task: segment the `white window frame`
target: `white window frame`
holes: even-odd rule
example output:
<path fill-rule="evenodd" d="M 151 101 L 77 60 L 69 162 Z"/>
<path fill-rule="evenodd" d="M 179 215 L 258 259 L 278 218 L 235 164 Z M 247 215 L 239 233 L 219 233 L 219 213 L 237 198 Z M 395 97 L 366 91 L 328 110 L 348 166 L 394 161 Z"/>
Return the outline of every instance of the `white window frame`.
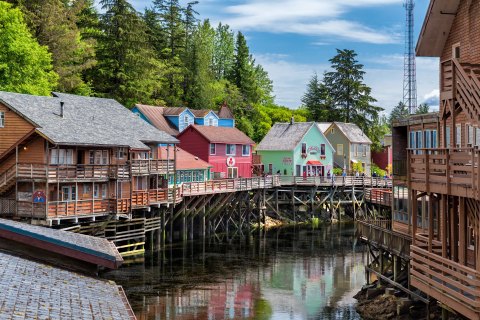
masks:
<path fill-rule="evenodd" d="M 250 145 L 242 145 L 242 156 L 250 156 Z M 249 152 L 245 153 L 245 151 L 246 150 Z"/>
<path fill-rule="evenodd" d="M 476 127 L 475 130 L 475 146 L 479 146 L 480 144 L 480 128 Z"/>
<path fill-rule="evenodd" d="M 344 155 L 344 145 L 342 144 L 337 144 L 337 155 L 342 156 Z"/>
<path fill-rule="evenodd" d="M 215 126 L 214 121 L 214 119 L 212 118 L 208 118 L 208 126 Z"/>
<path fill-rule="evenodd" d="M 451 137 L 450 134 L 451 134 L 450 130 L 450 126 L 446 126 L 445 135 L 447 136 L 445 138 L 446 146 L 444 147 L 449 148 L 450 148 Z"/>
<path fill-rule="evenodd" d="M 234 156 L 236 153 L 236 145 L 234 144 L 226 144 L 226 148 L 225 149 L 226 155 Z M 232 146 L 232 151 L 231 149 L 229 153 L 229 146 Z"/>
<path fill-rule="evenodd" d="M 469 146 L 473 146 L 474 144 L 474 127 L 471 125 L 466 125 L 467 128 L 468 126 L 467 135 L 468 133 L 467 140 L 467 145 Z"/>
<path fill-rule="evenodd" d="M 61 193 L 62 197 L 62 201 L 75 201 L 77 198 L 77 191 L 75 186 L 62 186 L 61 188 L 62 192 Z"/>
<path fill-rule="evenodd" d="M 462 143 L 461 139 L 462 133 L 462 128 L 461 124 L 457 124 L 455 129 L 456 129 L 455 135 L 456 139 L 455 143 L 456 147 L 461 147 L 461 143 Z"/>
<path fill-rule="evenodd" d="M 99 184 L 95 184 L 93 188 L 93 197 L 94 199 L 98 199 L 100 195 L 100 193 Z"/>
<path fill-rule="evenodd" d="M 210 147 L 209 154 L 212 155 L 216 155 L 216 144 L 214 143 L 210 143 L 209 149 Z M 212 152 L 212 145 L 214 150 L 213 154 Z"/>
<path fill-rule="evenodd" d="M 117 149 L 117 159 L 124 159 L 126 155 L 127 154 L 126 149 L 125 147 L 121 147 Z"/>
<path fill-rule="evenodd" d="M 238 167 L 228 167 L 227 170 L 227 177 L 232 179 L 237 178 L 238 178 Z M 232 174 L 235 173 L 235 175 Z"/>
<path fill-rule="evenodd" d="M 363 145 L 363 157 L 366 157 L 367 155 L 367 153 L 368 145 Z"/>
<path fill-rule="evenodd" d="M 4 111 L 0 111 L 0 128 L 4 128 L 5 126 L 5 113 Z"/>
<path fill-rule="evenodd" d="M 189 119 L 188 114 L 185 114 L 184 117 L 184 126 L 185 128 L 188 127 L 189 123 Z"/>
<path fill-rule="evenodd" d="M 105 182 L 103 185 L 102 183 L 101 193 L 102 199 L 106 199 L 107 197 L 107 185 Z"/>
<path fill-rule="evenodd" d="M 306 154 L 307 152 L 307 143 L 305 142 L 304 141 L 301 145 L 301 152 L 302 154 Z"/>
<path fill-rule="evenodd" d="M 51 149 L 50 152 L 50 164 L 55 165 L 69 165 L 74 164 L 73 159 L 73 149 Z"/>
<path fill-rule="evenodd" d="M 321 156 L 325 156 L 326 154 L 326 146 L 325 144 L 321 144 L 320 147 L 320 154 Z"/>

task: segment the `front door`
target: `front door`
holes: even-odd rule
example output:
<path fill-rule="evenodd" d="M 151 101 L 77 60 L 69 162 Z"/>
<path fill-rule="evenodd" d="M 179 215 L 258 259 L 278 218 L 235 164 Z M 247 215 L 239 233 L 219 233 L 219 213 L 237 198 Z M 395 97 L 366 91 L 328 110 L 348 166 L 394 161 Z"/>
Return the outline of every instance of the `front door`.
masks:
<path fill-rule="evenodd" d="M 238 168 L 236 167 L 228 167 L 228 178 L 237 178 L 238 176 Z"/>
<path fill-rule="evenodd" d="M 296 165 L 296 176 L 301 176 L 301 165 Z"/>

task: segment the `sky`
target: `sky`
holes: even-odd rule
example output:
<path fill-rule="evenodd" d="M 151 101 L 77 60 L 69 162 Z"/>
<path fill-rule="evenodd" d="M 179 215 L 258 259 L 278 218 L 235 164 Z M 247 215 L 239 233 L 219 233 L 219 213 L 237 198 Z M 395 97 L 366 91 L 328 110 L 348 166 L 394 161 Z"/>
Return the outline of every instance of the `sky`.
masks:
<path fill-rule="evenodd" d="M 364 82 L 372 88 L 372 96 L 377 99 L 376 105 L 383 107 L 387 113 L 403 99 L 403 84 L 405 12 L 402 0 L 213 0 L 199 0 L 196 10 L 200 19 L 209 19 L 214 26 L 219 22 L 230 25 L 235 31 L 241 31 L 245 34 L 250 50 L 257 62 L 263 66 L 273 81 L 275 100 L 277 104 L 293 108 L 299 107 L 308 82 L 315 72 L 321 75 L 329 68 L 329 61 L 336 53 L 336 49 L 354 49 L 358 54 L 358 59 L 366 71 Z M 417 88 L 418 104 L 426 102 L 438 109 L 438 58 L 421 58 L 417 57 Z M 418 37 L 430 0 L 416 0 L 415 11 L 415 42 Z M 133 6 L 140 12 L 151 5 L 152 0 L 130 0 Z M 180 1 L 183 5 L 188 1 Z"/>

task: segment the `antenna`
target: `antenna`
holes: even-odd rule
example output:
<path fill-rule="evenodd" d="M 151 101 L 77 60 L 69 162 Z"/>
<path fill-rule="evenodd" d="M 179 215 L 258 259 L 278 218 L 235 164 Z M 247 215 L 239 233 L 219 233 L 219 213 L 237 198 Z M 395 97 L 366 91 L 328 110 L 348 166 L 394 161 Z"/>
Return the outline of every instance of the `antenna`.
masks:
<path fill-rule="evenodd" d="M 417 96 L 416 73 L 416 67 L 414 45 L 414 0 L 404 0 L 404 5 L 406 12 L 405 46 L 404 65 L 403 100 L 404 104 L 408 107 L 409 113 L 412 114 L 416 112 L 417 104 Z"/>

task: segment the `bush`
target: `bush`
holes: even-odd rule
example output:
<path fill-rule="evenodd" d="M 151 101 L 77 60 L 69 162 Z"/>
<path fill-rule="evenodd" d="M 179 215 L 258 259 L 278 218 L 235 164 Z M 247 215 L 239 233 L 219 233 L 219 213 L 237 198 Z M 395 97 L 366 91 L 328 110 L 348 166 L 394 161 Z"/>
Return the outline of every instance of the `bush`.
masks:
<path fill-rule="evenodd" d="M 386 171 L 379 168 L 378 165 L 372 163 L 371 170 L 371 172 L 372 176 L 375 172 L 377 176 L 381 177 L 385 176 L 386 172 Z"/>
<path fill-rule="evenodd" d="M 343 172 L 343 169 L 339 168 L 334 168 L 333 170 L 333 174 L 335 174 L 337 176 L 341 176 Z"/>

